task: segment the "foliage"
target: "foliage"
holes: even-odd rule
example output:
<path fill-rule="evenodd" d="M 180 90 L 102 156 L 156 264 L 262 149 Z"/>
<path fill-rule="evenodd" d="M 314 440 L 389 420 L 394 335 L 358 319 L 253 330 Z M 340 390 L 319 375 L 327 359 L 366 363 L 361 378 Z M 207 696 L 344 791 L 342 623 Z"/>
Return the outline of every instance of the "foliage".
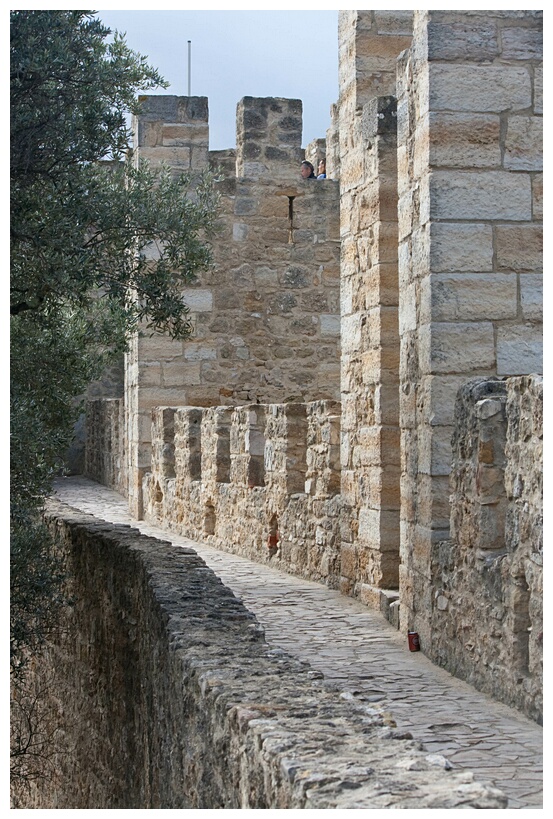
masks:
<path fill-rule="evenodd" d="M 122 36 L 112 33 L 88 11 L 11 11 L 11 471 L 12 587 L 14 598 L 14 667 L 20 667 L 23 646 L 34 647 L 55 598 L 57 572 L 38 513 L 71 438 L 78 407 L 74 400 L 102 370 L 113 351 L 121 351 L 137 327 L 184 338 L 190 331 L 188 312 L 181 289 L 210 263 L 209 236 L 214 227 L 216 199 L 209 175 L 196 180 L 164 170 L 156 172 L 133 161 L 126 115 L 138 111 L 137 93 L 167 84 L 142 56 L 130 51 Z"/>

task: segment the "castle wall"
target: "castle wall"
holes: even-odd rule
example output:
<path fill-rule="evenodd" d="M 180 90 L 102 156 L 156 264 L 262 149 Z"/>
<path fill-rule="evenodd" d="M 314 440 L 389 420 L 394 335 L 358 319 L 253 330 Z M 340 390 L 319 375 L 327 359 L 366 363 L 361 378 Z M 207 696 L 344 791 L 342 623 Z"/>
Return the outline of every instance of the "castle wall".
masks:
<path fill-rule="evenodd" d="M 257 404 L 240 407 L 187 408 L 158 408 L 153 411 L 151 472 L 144 477 L 144 497 L 145 517 L 181 534 L 210 543 L 221 549 L 244 555 L 258 562 L 269 563 L 293 574 L 322 582 L 335 589 L 339 584 L 340 494 L 339 434 L 340 424 L 340 405 L 330 400 L 304 404 Z"/>
<path fill-rule="evenodd" d="M 398 63 L 399 268 L 401 359 L 400 421 L 402 430 L 401 545 L 400 591 L 402 627 L 419 631 L 423 643 L 431 644 L 432 554 L 435 545 L 449 536 L 449 479 L 455 396 L 460 386 L 474 375 L 518 375 L 541 371 L 541 214 L 535 195 L 541 188 L 541 104 L 538 85 L 541 74 L 541 14 L 537 12 L 431 12 L 415 12 L 413 44 Z"/>
<path fill-rule="evenodd" d="M 432 553 L 432 640 L 428 647 L 429 656 L 448 670 L 541 722 L 543 714 L 542 672 L 543 613 L 543 497 L 543 461 L 542 457 L 543 419 L 542 379 L 537 376 L 502 380 L 475 379 L 462 388 L 456 401 L 451 482 L 451 539 L 437 544 Z"/>
<path fill-rule="evenodd" d="M 193 324 L 193 337 L 181 343 L 160 336 L 135 339 L 127 361 L 127 391 L 129 455 L 129 500 L 134 514 L 142 515 L 141 484 L 151 458 L 150 413 L 154 406 L 212 406 L 243 403 L 335 399 L 339 398 L 339 272 L 338 183 L 300 179 L 302 106 L 299 100 L 245 97 L 237 107 L 237 151 L 208 153 L 206 98 L 149 97 L 143 102 L 144 112 L 135 123 L 137 162 L 143 156 L 155 165 L 164 162 L 178 170 L 200 170 L 208 165 L 220 167 L 220 226 L 213 242 L 214 265 L 184 291 Z"/>
<path fill-rule="evenodd" d="M 419 744 L 389 726 L 389 716 L 372 704 L 347 700 L 315 681 L 309 665 L 269 648 L 257 620 L 192 550 L 174 547 L 125 527 L 111 525 L 52 502 L 46 514 L 61 557 L 65 558 L 70 594 L 74 602 L 56 638 L 48 641 L 30 677 L 40 695 L 43 734 L 56 737 L 48 760 L 52 775 L 30 783 L 30 790 L 14 788 L 21 807 L 39 809 L 250 809 L 435 808 L 504 808 L 508 800 L 497 790 L 477 782 L 471 772 L 446 771 L 443 760 L 420 749 Z M 405 771 L 409 772 L 409 788 L 405 789 Z"/>
<path fill-rule="evenodd" d="M 238 107 L 236 151 L 206 152 L 207 104 L 153 97 L 141 126 L 149 157 L 221 167 L 221 231 L 214 244 L 215 266 L 186 291 L 194 321 L 194 337 L 181 345 L 163 338 L 135 339 L 127 360 L 126 439 L 129 443 L 128 482 L 131 508 L 182 533 L 325 583 L 380 609 L 396 623 L 399 596 L 400 628 L 418 631 L 423 651 L 456 673 L 539 719 L 541 547 L 531 529 L 541 532 L 540 433 L 526 430 L 527 405 L 539 416 L 541 397 L 536 380 L 522 377 L 541 371 L 542 322 L 541 11 L 396 12 L 344 11 L 340 13 L 340 95 L 326 139 L 308 145 L 309 156 L 326 149 L 329 181 L 299 180 L 301 104 L 296 100 L 244 98 Z M 466 382 L 507 378 L 508 399 L 496 397 L 483 408 Z M 98 473 L 111 475 L 112 466 L 95 455 Z M 197 131 L 187 128 L 193 112 L 201 118 Z M 455 417 L 455 401 L 460 389 L 462 412 Z M 482 606 L 493 622 L 481 623 Z M 172 121 L 182 115 L 182 134 Z M 199 148 L 185 142 L 192 133 Z"/>
<path fill-rule="evenodd" d="M 126 493 L 127 485 L 126 463 L 125 410 L 123 398 L 105 398 L 88 399 L 86 406 L 85 437 L 86 442 L 85 453 L 84 474 L 104 485 L 114 489 L 122 494 Z"/>

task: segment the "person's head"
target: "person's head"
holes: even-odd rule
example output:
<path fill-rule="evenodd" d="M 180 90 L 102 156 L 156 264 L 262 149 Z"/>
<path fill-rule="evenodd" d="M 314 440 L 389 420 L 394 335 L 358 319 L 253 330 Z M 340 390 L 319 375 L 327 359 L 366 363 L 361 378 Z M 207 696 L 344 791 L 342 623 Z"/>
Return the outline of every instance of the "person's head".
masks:
<path fill-rule="evenodd" d="M 321 174 L 321 173 L 325 174 L 326 172 L 326 161 L 324 158 L 319 161 L 318 166 L 318 173 Z"/>
<path fill-rule="evenodd" d="M 314 175 L 314 168 L 312 164 L 304 159 L 301 164 L 301 175 L 303 179 L 308 178 Z"/>

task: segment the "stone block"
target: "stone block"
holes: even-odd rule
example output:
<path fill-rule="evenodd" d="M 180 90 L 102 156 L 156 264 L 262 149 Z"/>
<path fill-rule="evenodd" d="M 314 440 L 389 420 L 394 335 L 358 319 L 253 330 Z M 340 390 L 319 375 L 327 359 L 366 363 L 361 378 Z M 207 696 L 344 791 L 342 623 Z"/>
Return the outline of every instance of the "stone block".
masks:
<path fill-rule="evenodd" d="M 405 11 L 381 11 L 377 10 L 374 12 L 376 28 L 379 34 L 412 36 L 413 28 L 413 11 L 409 10 Z"/>
<path fill-rule="evenodd" d="M 543 114 L 543 66 L 539 65 L 534 67 L 534 107 L 533 109 L 535 114 Z"/>
<path fill-rule="evenodd" d="M 543 316 L 543 278 L 541 274 L 527 274 L 519 276 L 520 284 L 520 295 L 522 315 L 525 320 L 534 320 L 541 321 Z"/>
<path fill-rule="evenodd" d="M 527 221 L 531 219 L 532 198 L 530 176 L 500 171 L 462 172 L 452 172 L 434 171 L 430 176 L 430 215 L 432 219 L 471 220 L 504 220 Z"/>
<path fill-rule="evenodd" d="M 140 159 L 148 161 L 152 168 L 158 168 L 163 164 L 167 165 L 171 168 L 185 171 L 191 167 L 191 161 L 192 153 L 190 147 L 153 147 L 155 148 L 142 147 L 140 150 Z"/>
<path fill-rule="evenodd" d="M 499 225 L 495 227 L 495 239 L 498 269 L 505 270 L 521 271 L 525 270 L 532 271 L 541 270 L 543 265 L 543 227 L 539 224 L 527 224 L 525 225 Z"/>
<path fill-rule="evenodd" d="M 375 509 L 361 508 L 359 512 L 359 522 L 358 537 L 360 545 L 378 551 L 386 552 L 399 550 L 400 529 L 399 514 L 394 511 L 384 511 Z"/>
<path fill-rule="evenodd" d="M 335 337 L 340 335 L 340 316 L 329 314 L 323 314 L 319 316 L 320 331 L 322 336 L 330 336 Z"/>
<path fill-rule="evenodd" d="M 150 338 L 138 338 L 138 356 L 139 368 L 145 361 L 157 361 L 170 360 L 182 356 L 183 352 L 183 342 L 171 339 L 167 337 L 156 335 Z"/>
<path fill-rule="evenodd" d="M 138 380 L 139 386 L 148 386 L 146 387 L 154 386 L 158 387 L 161 386 L 162 380 L 161 381 L 162 367 L 158 362 L 153 363 L 145 362 L 141 366 L 138 375 Z"/>
<path fill-rule="evenodd" d="M 400 294 L 399 317 L 399 334 L 403 335 L 408 332 L 416 330 L 418 322 L 418 313 L 417 308 L 418 302 L 417 295 L 419 291 L 419 282 L 412 282 L 401 290 Z"/>
<path fill-rule="evenodd" d="M 543 122 L 541 117 L 510 116 L 508 120 L 507 132 L 505 142 L 504 167 L 512 170 L 542 171 L 543 166 Z"/>
<path fill-rule="evenodd" d="M 433 273 L 458 272 L 484 272 L 493 270 L 493 235 L 491 226 L 482 224 L 443 223 L 433 222 L 430 227 L 430 268 Z"/>
<path fill-rule="evenodd" d="M 501 167 L 500 120 L 499 115 L 463 113 L 430 112 L 426 126 L 429 131 L 428 150 L 430 166 L 461 168 Z"/>
<path fill-rule="evenodd" d="M 182 292 L 182 297 L 189 308 L 191 312 L 208 312 L 212 310 L 213 306 L 213 300 L 212 291 L 207 289 L 186 288 Z"/>
<path fill-rule="evenodd" d="M 452 459 L 452 452 L 451 441 L 453 429 L 451 426 L 429 426 L 421 423 L 418 432 L 418 465 L 419 473 L 435 476 L 446 476 L 450 474 Z"/>
<path fill-rule="evenodd" d="M 342 318 L 341 327 L 341 340 L 343 352 L 358 352 L 361 346 L 363 319 L 363 314 L 357 313 Z"/>
<path fill-rule="evenodd" d="M 541 374 L 543 370 L 543 341 L 541 328 L 529 324 L 506 327 L 499 327 L 497 333 L 497 369 L 498 375 L 510 376 L 532 374 Z"/>
<path fill-rule="evenodd" d="M 534 174 L 532 180 L 532 215 L 534 220 L 543 220 L 543 174 Z"/>
<path fill-rule="evenodd" d="M 187 361 L 206 360 L 213 360 L 217 358 L 217 351 L 211 346 L 204 344 L 189 342 L 185 344 L 184 352 L 184 356 Z"/>
<path fill-rule="evenodd" d="M 447 373 L 470 373 L 476 370 L 487 370 L 495 367 L 494 329 L 491 322 L 466 322 L 464 323 L 434 323 L 421 326 L 419 332 L 419 365 L 422 374 Z"/>
<path fill-rule="evenodd" d="M 368 74 L 389 71 L 395 73 L 395 63 L 400 52 L 409 47 L 411 40 L 410 34 L 401 36 L 384 36 L 371 32 L 359 31 L 356 38 L 356 56 L 358 61 L 362 61 L 364 71 Z M 384 96 L 387 92 L 374 93 L 370 96 Z"/>
<path fill-rule="evenodd" d="M 498 30 L 492 21 L 484 23 L 470 22 L 460 23 L 454 22 L 447 24 L 430 21 L 427 28 L 428 46 L 428 60 L 493 61 L 499 53 Z"/>
<path fill-rule="evenodd" d="M 162 379 L 164 387 L 171 387 L 197 385 L 201 384 L 200 364 L 187 362 L 173 362 L 162 364 Z"/>
<path fill-rule="evenodd" d="M 517 278 L 515 274 L 500 274 L 486 273 L 480 274 L 462 273 L 444 274 L 431 274 L 421 282 L 421 300 L 420 319 L 421 323 L 436 322 L 515 319 L 517 314 Z"/>
<path fill-rule="evenodd" d="M 429 107 L 431 111 L 453 111 L 490 112 L 501 113 L 505 111 L 526 109 L 532 105 L 532 93 L 530 73 L 526 67 L 499 65 L 480 66 L 455 64 L 449 65 L 429 63 Z"/>
<path fill-rule="evenodd" d="M 185 391 L 181 389 L 163 387 L 159 388 L 153 387 L 140 388 L 138 396 L 140 410 L 149 413 L 152 408 L 161 406 L 174 407 L 183 406 L 187 404 L 187 396 Z"/>
<path fill-rule="evenodd" d="M 430 425 L 452 425 L 454 421 L 455 402 L 459 388 L 467 381 L 466 375 L 434 375 L 422 377 L 420 384 L 420 395 L 421 417 L 424 423 Z"/>
<path fill-rule="evenodd" d="M 248 226 L 243 223 L 233 223 L 233 234 L 232 234 L 234 242 L 243 242 L 247 240 L 248 234 Z"/>
<path fill-rule="evenodd" d="M 340 572 L 343 577 L 353 580 L 356 579 L 358 572 L 358 559 L 357 548 L 354 544 L 342 542 L 340 552 Z"/>
<path fill-rule="evenodd" d="M 501 58 L 507 60 L 507 59 L 520 60 L 543 60 L 543 35 L 541 29 L 521 27 L 506 27 L 502 29 L 502 47 Z"/>
<path fill-rule="evenodd" d="M 447 529 L 450 521 L 450 479 L 448 475 L 440 475 L 420 474 L 417 487 L 418 513 L 418 518 L 421 523 L 425 523 L 430 529 Z M 452 449 L 450 443 L 450 460 L 452 457 Z"/>
<path fill-rule="evenodd" d="M 161 144 L 165 147 L 176 147 L 193 145 L 201 147 L 207 150 L 209 142 L 209 131 L 207 123 L 164 123 L 160 124 L 161 136 Z"/>

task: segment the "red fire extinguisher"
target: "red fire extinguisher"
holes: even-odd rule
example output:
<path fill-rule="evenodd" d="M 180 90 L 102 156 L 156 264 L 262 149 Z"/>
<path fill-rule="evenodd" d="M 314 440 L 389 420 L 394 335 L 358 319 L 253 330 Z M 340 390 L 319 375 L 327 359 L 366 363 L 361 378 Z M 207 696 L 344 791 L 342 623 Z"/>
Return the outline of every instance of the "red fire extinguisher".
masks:
<path fill-rule="evenodd" d="M 410 651 L 420 651 L 420 646 L 419 633 L 412 631 L 408 631 L 408 643 Z"/>

